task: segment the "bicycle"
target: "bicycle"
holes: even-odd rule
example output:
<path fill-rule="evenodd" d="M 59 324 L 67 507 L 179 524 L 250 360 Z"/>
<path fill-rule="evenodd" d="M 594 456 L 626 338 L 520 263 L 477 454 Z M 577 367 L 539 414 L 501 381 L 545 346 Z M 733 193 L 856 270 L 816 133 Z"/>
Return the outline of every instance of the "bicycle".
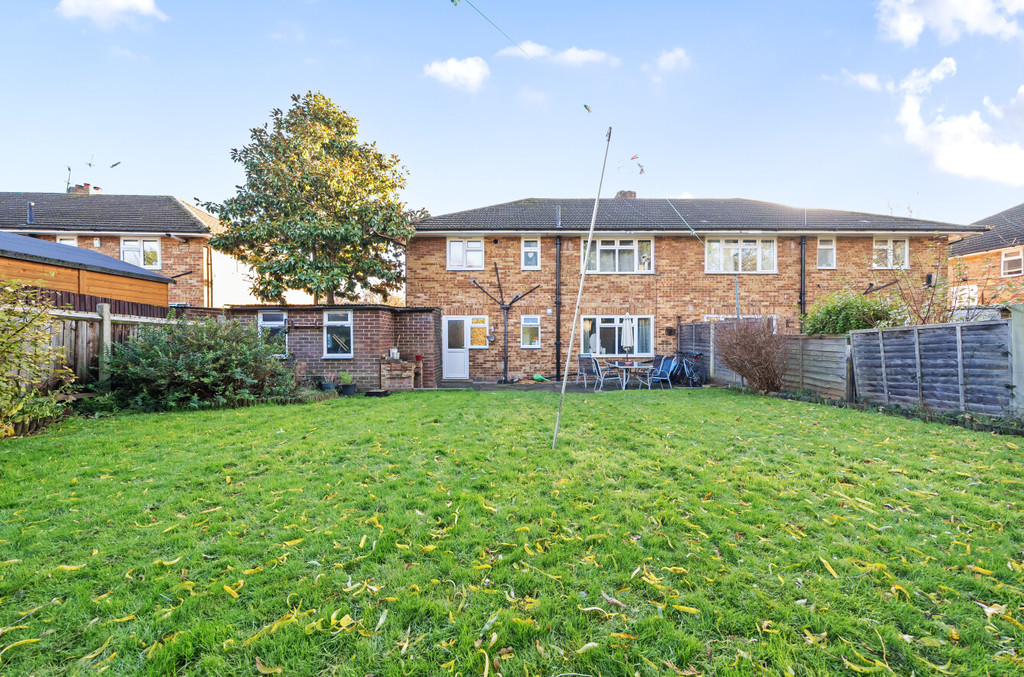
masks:
<path fill-rule="evenodd" d="M 680 352 L 675 372 L 672 379 L 677 383 L 683 384 L 693 387 L 699 387 L 704 385 L 707 381 L 707 370 L 696 362 L 703 357 L 702 353 L 694 352 Z"/>

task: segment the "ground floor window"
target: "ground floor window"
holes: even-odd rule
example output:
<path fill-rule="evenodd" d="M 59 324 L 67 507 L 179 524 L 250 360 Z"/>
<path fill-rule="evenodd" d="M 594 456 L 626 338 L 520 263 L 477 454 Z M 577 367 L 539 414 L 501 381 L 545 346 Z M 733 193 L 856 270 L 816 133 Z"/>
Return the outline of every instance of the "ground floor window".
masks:
<path fill-rule="evenodd" d="M 586 316 L 582 318 L 582 341 L 583 351 L 594 355 L 623 356 L 632 355 L 649 356 L 653 355 L 653 316 L 624 316 Z"/>
<path fill-rule="evenodd" d="M 979 301 L 978 285 L 964 285 L 951 288 L 950 293 L 950 305 L 954 308 L 960 308 L 977 306 Z"/>
<path fill-rule="evenodd" d="M 468 347 L 478 349 L 484 349 L 488 348 L 488 316 L 473 316 L 468 318 L 470 325 L 470 343 Z"/>
<path fill-rule="evenodd" d="M 261 337 L 266 341 L 272 341 L 283 335 L 284 352 L 276 357 L 285 357 L 288 351 L 287 316 L 287 312 L 279 311 L 261 311 L 258 315 L 258 330 Z"/>
<path fill-rule="evenodd" d="M 526 348 L 540 348 L 540 327 L 541 317 L 537 315 L 526 315 L 521 317 L 520 325 L 521 327 L 521 347 Z"/>
<path fill-rule="evenodd" d="M 353 358 L 352 311 L 325 311 L 323 332 L 324 342 L 324 358 Z"/>

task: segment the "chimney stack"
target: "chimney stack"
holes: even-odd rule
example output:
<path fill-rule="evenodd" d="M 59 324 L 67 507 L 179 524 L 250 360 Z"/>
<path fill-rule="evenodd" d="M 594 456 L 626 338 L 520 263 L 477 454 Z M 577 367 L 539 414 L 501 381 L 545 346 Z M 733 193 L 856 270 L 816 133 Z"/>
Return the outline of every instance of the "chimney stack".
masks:
<path fill-rule="evenodd" d="M 30 201 L 27 204 L 27 217 L 26 224 L 33 224 L 34 220 L 34 203 Z"/>
<path fill-rule="evenodd" d="M 93 188 L 88 182 L 83 184 L 77 184 L 67 190 L 68 194 L 81 195 L 91 195 Z"/>
<path fill-rule="evenodd" d="M 636 191 L 630 190 L 621 190 L 616 193 L 615 198 L 618 199 L 635 199 L 637 196 Z"/>

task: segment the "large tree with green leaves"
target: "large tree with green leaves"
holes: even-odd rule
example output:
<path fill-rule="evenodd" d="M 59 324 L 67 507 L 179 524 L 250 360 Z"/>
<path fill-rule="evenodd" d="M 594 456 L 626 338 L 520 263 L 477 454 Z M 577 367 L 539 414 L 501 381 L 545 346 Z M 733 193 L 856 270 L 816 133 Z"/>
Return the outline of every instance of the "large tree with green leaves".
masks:
<path fill-rule="evenodd" d="M 250 266 L 253 277 L 252 293 L 264 301 L 279 301 L 287 288 L 310 292 L 316 301 L 355 300 L 364 291 L 386 297 L 401 286 L 403 275 L 402 249 L 411 233 L 413 216 L 397 194 L 406 184 L 406 171 L 397 156 L 380 153 L 375 144 L 356 140 L 358 121 L 317 91 L 301 95 L 293 95 L 290 110 L 273 109 L 270 122 L 251 130 L 251 143 L 231 151 L 231 159 L 242 164 L 247 178 L 235 196 L 220 203 L 203 204 L 226 225 L 226 231 L 213 237 L 211 245 Z"/>

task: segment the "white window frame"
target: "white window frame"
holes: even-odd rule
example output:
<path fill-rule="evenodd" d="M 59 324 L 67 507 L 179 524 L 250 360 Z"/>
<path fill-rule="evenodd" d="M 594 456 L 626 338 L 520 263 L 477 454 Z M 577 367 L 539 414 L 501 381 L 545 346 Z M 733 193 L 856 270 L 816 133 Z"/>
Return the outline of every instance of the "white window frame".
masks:
<path fill-rule="evenodd" d="M 68 246 L 78 247 L 78 240 L 77 236 L 64 236 L 58 235 L 55 240 L 57 244 L 62 244 Z"/>
<path fill-rule="evenodd" d="M 589 315 L 581 317 L 580 321 L 581 341 L 585 353 L 592 354 L 596 357 L 608 358 L 627 357 L 653 357 L 656 349 L 655 342 L 655 321 L 653 315 L 628 315 L 629 319 L 636 323 L 635 328 L 639 329 L 639 320 L 648 320 L 650 325 L 650 351 L 641 353 L 634 350 L 628 353 L 619 352 L 615 353 L 605 352 L 591 353 L 591 347 L 588 343 L 587 333 L 585 329 L 587 320 L 597 323 L 598 327 L 596 334 L 598 338 L 598 346 L 603 351 L 604 347 L 600 345 L 600 327 L 616 326 L 616 343 L 621 335 L 621 328 L 626 315 Z M 634 336 L 635 342 L 639 344 L 639 336 Z"/>
<path fill-rule="evenodd" d="M 750 314 L 742 314 L 738 317 L 742 320 L 751 319 L 762 319 L 766 318 L 771 321 L 773 334 L 778 334 L 778 316 L 773 314 L 766 315 Z M 707 314 L 703 316 L 703 322 L 728 321 L 736 321 L 737 317 L 735 314 Z"/>
<path fill-rule="evenodd" d="M 541 349 L 541 315 L 522 315 L 520 319 L 521 349 Z M 530 345 L 526 343 L 524 333 L 526 328 L 536 328 L 537 332 L 537 339 L 535 345 Z"/>
<path fill-rule="evenodd" d="M 821 270 L 833 270 L 837 269 L 837 238 L 833 237 L 817 237 L 817 268 Z M 832 265 L 822 265 L 821 257 L 823 251 L 831 252 L 832 258 Z"/>
<path fill-rule="evenodd" d="M 978 285 L 974 284 L 970 284 L 950 288 L 949 303 L 952 308 L 967 308 L 974 307 L 978 305 L 979 294 Z"/>
<path fill-rule="evenodd" d="M 1016 277 L 1024 275 L 1024 249 L 1018 248 L 1018 249 L 1007 251 L 1003 251 L 1001 257 L 1001 277 Z M 1007 273 L 1007 261 L 1016 261 L 1020 267 L 1019 272 Z"/>
<path fill-rule="evenodd" d="M 485 266 L 484 238 L 446 238 L 446 262 L 447 270 L 483 270 Z M 475 266 L 467 265 L 468 254 L 470 250 L 476 251 L 479 250 L 480 254 L 480 266 Z M 453 245 L 457 243 L 461 245 L 461 257 L 453 257 Z"/>
<path fill-rule="evenodd" d="M 541 237 L 529 237 L 523 236 L 521 239 L 521 270 L 541 270 Z M 536 265 L 531 266 L 526 264 L 526 257 L 527 253 L 536 253 Z M 532 243 L 535 242 L 536 246 L 528 246 L 528 242 Z"/>
<path fill-rule="evenodd" d="M 277 310 L 270 310 L 266 311 L 258 311 L 257 318 L 258 333 L 262 339 L 264 329 L 273 329 L 277 328 L 282 329 L 285 337 L 285 352 L 282 354 L 277 354 L 273 357 L 282 358 L 287 357 L 288 351 L 288 315 L 287 311 Z M 280 314 L 283 319 L 274 321 L 265 321 L 264 316 L 268 314 Z"/>
<path fill-rule="evenodd" d="M 323 312 L 323 355 L 322 359 L 352 359 L 354 356 L 354 319 L 352 310 L 328 310 Z M 329 327 L 349 327 L 349 349 L 347 353 L 333 353 L 329 352 L 328 331 Z M 330 315 L 345 315 L 347 319 L 331 319 Z"/>
<path fill-rule="evenodd" d="M 890 238 L 874 238 L 872 252 L 872 263 L 873 269 L 886 270 L 906 270 L 910 268 L 909 259 L 909 238 L 905 237 L 892 237 Z M 898 242 L 903 242 L 903 261 L 902 265 L 897 266 L 895 248 Z M 877 253 L 883 249 L 886 251 L 886 265 L 879 265 L 877 259 Z"/>
<path fill-rule="evenodd" d="M 490 333 L 489 316 L 483 315 L 470 315 L 465 317 L 467 324 L 468 338 L 466 344 L 468 349 L 473 350 L 489 349 L 490 345 L 490 341 L 486 338 Z M 472 331 L 475 325 L 477 327 L 481 326 L 479 321 L 482 320 L 482 325 L 484 329 L 485 341 L 484 345 L 473 345 Z"/>
<path fill-rule="evenodd" d="M 157 270 L 162 268 L 162 255 L 160 238 L 144 237 L 122 237 L 120 241 L 120 257 L 123 262 L 131 263 L 125 259 L 126 252 L 134 252 L 138 254 L 140 263 L 137 265 L 146 269 Z M 144 257 L 147 243 L 155 245 L 157 259 L 156 264 L 146 265 Z"/>
<path fill-rule="evenodd" d="M 705 274 L 712 274 L 741 275 L 760 274 L 778 274 L 778 242 L 776 237 L 734 235 L 706 239 L 705 254 Z M 737 259 L 742 267 L 742 253 L 744 249 L 755 248 L 756 270 L 725 270 L 727 248 L 734 248 L 738 250 Z M 763 267 L 763 256 L 768 242 L 770 242 L 773 254 L 771 268 Z M 713 245 L 717 245 L 717 262 L 713 260 Z"/>
<path fill-rule="evenodd" d="M 655 242 L 653 237 L 595 237 L 591 245 L 595 253 L 594 259 L 595 265 L 593 269 L 587 268 L 586 275 L 598 274 L 607 275 L 626 275 L 630 274 L 647 275 L 654 274 Z M 628 271 L 600 271 L 600 254 L 602 250 L 612 250 L 616 252 L 615 261 L 618 269 L 618 251 L 633 250 L 634 270 Z M 647 269 L 640 269 L 641 263 L 639 251 L 640 247 L 639 242 L 650 242 L 650 261 Z M 587 238 L 581 238 L 581 271 L 586 264 L 587 258 Z M 632 245 L 623 245 L 622 242 L 632 242 Z M 604 244 L 609 242 L 615 243 L 610 245 Z"/>

